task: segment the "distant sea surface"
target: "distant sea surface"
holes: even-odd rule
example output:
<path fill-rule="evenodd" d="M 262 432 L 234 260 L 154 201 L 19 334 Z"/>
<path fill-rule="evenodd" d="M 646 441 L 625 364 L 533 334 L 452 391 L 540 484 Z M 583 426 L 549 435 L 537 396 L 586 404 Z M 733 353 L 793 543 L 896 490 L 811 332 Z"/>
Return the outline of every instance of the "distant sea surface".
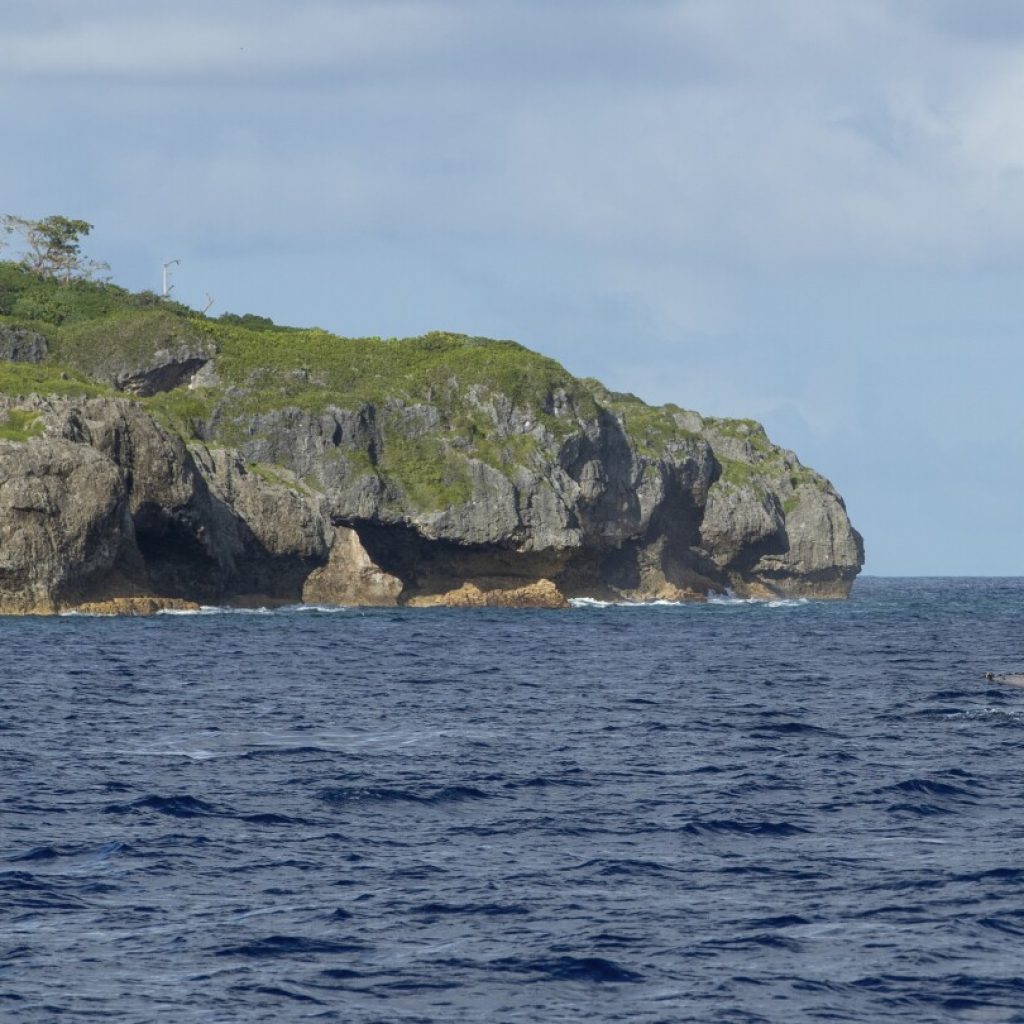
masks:
<path fill-rule="evenodd" d="M 1024 580 L 859 580 L 849 602 L 577 608 L 567 612 L 488 610 L 357 610 L 0 620 L 0 1019 L 6 1022 L 442 1022 L 636 1022 L 953 1021 L 1024 1022 L 1024 691 L 985 683 L 983 671 L 1024 671 Z"/>

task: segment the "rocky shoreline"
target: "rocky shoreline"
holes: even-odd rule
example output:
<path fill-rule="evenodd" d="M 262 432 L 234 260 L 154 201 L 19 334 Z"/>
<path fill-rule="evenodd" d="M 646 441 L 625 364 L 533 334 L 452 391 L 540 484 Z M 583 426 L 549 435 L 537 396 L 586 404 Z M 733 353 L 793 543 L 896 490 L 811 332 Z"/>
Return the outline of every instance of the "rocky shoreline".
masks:
<path fill-rule="evenodd" d="M 299 603 L 357 605 L 565 607 L 573 596 L 613 600 L 698 600 L 730 589 L 742 597 L 844 597 L 861 563 L 860 545 L 837 495 L 827 486 L 802 486 L 795 507 L 783 519 L 779 497 L 749 486 L 722 486 L 715 480 L 716 462 L 707 442 L 671 459 L 646 459 L 598 434 L 587 456 L 536 474 L 516 488 L 481 464 L 474 495 L 461 507 L 424 512 L 398 510 L 392 497 L 371 492 L 365 479 L 321 490 L 284 464 L 251 463 L 240 450 L 197 441 L 187 444 L 136 404 L 124 398 L 77 400 L 34 397 L 0 405 L 0 418 L 14 411 L 31 417 L 40 434 L 23 442 L 0 441 L 0 614 L 107 608 L 132 615 L 183 603 Z M 302 441 L 325 433 L 293 419 L 286 444 L 301 452 Z M 340 460 L 317 453 L 325 472 L 335 472 Z"/>

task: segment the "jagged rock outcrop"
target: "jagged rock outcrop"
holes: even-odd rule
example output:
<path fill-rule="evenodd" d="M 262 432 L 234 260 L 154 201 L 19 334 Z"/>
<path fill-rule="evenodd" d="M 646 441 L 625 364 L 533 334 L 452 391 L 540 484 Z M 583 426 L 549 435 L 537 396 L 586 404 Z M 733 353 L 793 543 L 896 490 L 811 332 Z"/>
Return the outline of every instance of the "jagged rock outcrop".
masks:
<path fill-rule="evenodd" d="M 45 337 L 41 334 L 32 330 L 7 327 L 0 324 L 0 362 L 39 363 L 45 358 L 48 352 L 48 348 Z"/>
<path fill-rule="evenodd" d="M 327 563 L 310 573 L 303 586 L 302 601 L 308 604 L 378 606 L 397 606 L 404 585 L 400 579 L 382 570 L 371 558 L 361 543 L 357 533 L 349 527 L 340 526 L 335 528 Z"/>
<path fill-rule="evenodd" d="M 132 573 L 131 554 L 132 523 L 121 476 L 115 466 L 97 450 L 53 437 L 22 444 L 0 441 L 0 610 L 7 612 L 51 612 L 101 590 L 122 570 Z"/>
<path fill-rule="evenodd" d="M 58 339 L 55 354 L 63 363 L 97 380 L 110 384 L 118 390 L 140 397 L 150 396 L 185 385 L 213 357 L 215 346 L 212 340 L 188 322 L 163 310 L 138 310 L 129 315 L 86 322 L 65 333 Z"/>
<path fill-rule="evenodd" d="M 145 609 L 145 599 L 164 599 L 170 607 L 192 598 L 208 602 L 264 597 L 272 602 L 299 601 L 309 574 L 327 560 L 329 526 L 317 506 L 289 487 L 286 470 L 270 480 L 250 470 L 230 453 L 197 445 L 192 450 L 134 403 L 121 399 L 94 399 L 82 402 L 34 398 L 24 404 L 46 434 L 17 443 L 0 442 L 0 610 L 54 610 L 79 604 L 131 599 Z"/>
<path fill-rule="evenodd" d="M 464 583 L 456 589 L 437 593 L 423 593 L 414 595 L 406 602 L 413 607 L 464 607 L 566 608 L 570 605 L 553 581 L 546 579 L 524 584 L 520 581 L 486 578 Z"/>
<path fill-rule="evenodd" d="M 104 616 L 147 616 L 163 612 L 193 612 L 201 610 L 201 606 L 195 602 L 181 599 L 146 596 L 126 596 L 93 601 L 76 602 L 67 607 L 78 614 Z"/>

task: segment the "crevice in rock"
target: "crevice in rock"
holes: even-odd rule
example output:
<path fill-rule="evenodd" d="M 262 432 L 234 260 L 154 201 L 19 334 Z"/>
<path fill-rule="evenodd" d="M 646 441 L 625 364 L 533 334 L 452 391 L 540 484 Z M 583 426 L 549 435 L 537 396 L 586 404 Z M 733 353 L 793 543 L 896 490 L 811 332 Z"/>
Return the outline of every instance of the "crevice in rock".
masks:
<path fill-rule="evenodd" d="M 414 528 L 405 524 L 385 524 L 365 522 L 351 522 L 346 524 L 355 530 L 369 557 L 384 571 L 402 580 L 408 592 L 456 588 L 464 582 L 476 579 L 496 579 L 527 582 L 554 577 L 563 571 L 568 560 L 568 553 L 555 551 L 523 552 L 494 545 L 461 545 L 448 541 L 425 538 Z"/>
<path fill-rule="evenodd" d="M 193 358 L 176 362 L 172 361 L 152 369 L 121 375 L 115 380 L 115 385 L 121 390 L 140 397 L 148 397 L 158 393 L 172 390 L 188 382 L 198 370 L 209 361 L 205 358 Z"/>

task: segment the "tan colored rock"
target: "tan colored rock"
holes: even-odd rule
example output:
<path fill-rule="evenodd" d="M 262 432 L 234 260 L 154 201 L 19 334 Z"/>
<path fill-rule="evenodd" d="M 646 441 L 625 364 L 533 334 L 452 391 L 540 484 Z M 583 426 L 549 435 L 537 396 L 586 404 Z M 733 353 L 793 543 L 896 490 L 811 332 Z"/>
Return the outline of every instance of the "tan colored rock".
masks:
<path fill-rule="evenodd" d="M 64 607 L 63 611 L 94 615 L 127 616 L 144 616 L 167 610 L 186 611 L 197 611 L 201 606 L 194 602 L 179 599 L 149 596 L 129 596 L 96 601 L 90 601 Z"/>
<path fill-rule="evenodd" d="M 707 591 L 691 588 L 681 587 L 666 581 L 659 585 L 646 587 L 632 591 L 621 591 L 620 596 L 623 600 L 641 602 L 668 601 L 673 602 L 699 602 L 707 600 Z"/>
<path fill-rule="evenodd" d="M 403 589 L 402 580 L 383 571 L 371 558 L 363 546 L 355 530 L 341 526 L 336 527 L 327 564 L 315 570 L 309 575 L 303 588 L 302 601 L 308 604 L 384 606 L 395 606 Z"/>
<path fill-rule="evenodd" d="M 542 579 L 527 583 L 520 580 L 506 580 L 487 579 L 476 582 L 465 582 L 458 588 L 445 591 L 415 595 L 406 602 L 411 607 L 498 607 L 521 608 L 554 608 L 559 609 L 568 607 L 568 601 L 551 580 Z"/>
<path fill-rule="evenodd" d="M 777 591 L 758 579 L 746 580 L 737 578 L 734 582 L 733 592 L 738 598 L 758 600 L 776 600 L 782 595 Z"/>

